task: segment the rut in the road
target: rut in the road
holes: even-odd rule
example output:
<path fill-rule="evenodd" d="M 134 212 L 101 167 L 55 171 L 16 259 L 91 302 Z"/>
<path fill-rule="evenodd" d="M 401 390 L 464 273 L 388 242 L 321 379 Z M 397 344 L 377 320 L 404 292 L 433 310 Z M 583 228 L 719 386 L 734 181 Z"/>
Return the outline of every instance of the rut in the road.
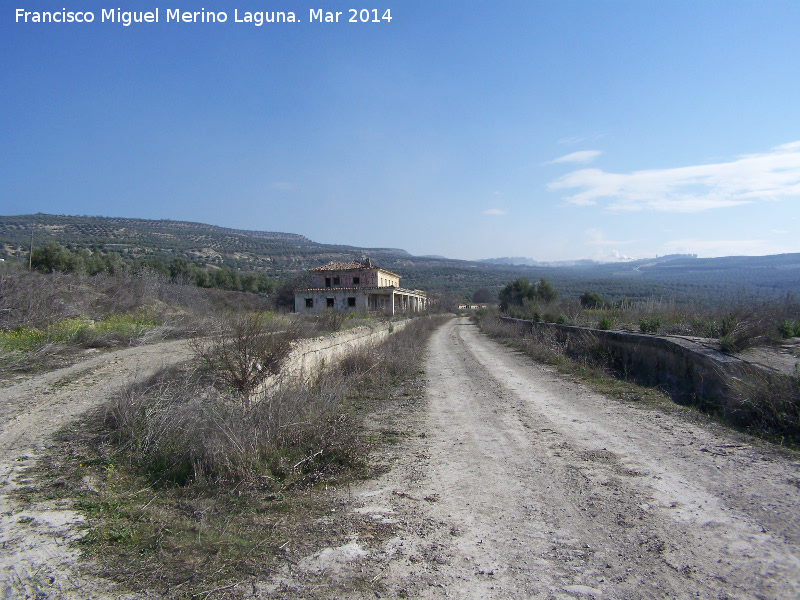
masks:
<path fill-rule="evenodd" d="M 780 453 L 753 449 L 729 432 L 690 422 L 685 416 L 625 405 L 592 392 L 489 340 L 464 318 L 447 324 L 432 339 L 427 367 L 428 403 L 420 434 L 406 452 L 428 458 L 405 472 L 402 464 L 383 480 L 369 485 L 364 493 L 373 506 L 380 493 L 401 486 L 383 499 L 403 526 L 402 551 L 388 566 L 384 582 L 386 591 L 404 591 L 412 597 L 554 597 L 591 596 L 609 598 L 784 598 L 800 596 L 799 511 L 798 464 Z"/>

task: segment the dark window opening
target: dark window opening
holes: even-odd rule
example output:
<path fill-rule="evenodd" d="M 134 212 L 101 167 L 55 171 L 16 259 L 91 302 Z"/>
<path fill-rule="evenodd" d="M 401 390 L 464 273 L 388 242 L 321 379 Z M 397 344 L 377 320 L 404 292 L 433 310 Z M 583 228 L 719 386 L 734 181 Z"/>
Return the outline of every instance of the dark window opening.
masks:
<path fill-rule="evenodd" d="M 338 277 L 334 277 L 333 280 L 333 285 L 337 285 L 336 286 L 340 285 L 340 278 Z"/>
<path fill-rule="evenodd" d="M 313 308 L 313 298 L 306 298 L 305 301 L 305 307 L 308 308 Z"/>
<path fill-rule="evenodd" d="M 329 308 L 331 308 L 335 307 L 335 299 L 333 298 L 327 298 L 326 300 L 328 309 Z"/>
<path fill-rule="evenodd" d="M 356 298 L 354 297 L 350 297 L 347 299 L 348 307 L 355 307 L 356 305 Z"/>
<path fill-rule="evenodd" d="M 360 283 L 360 277 L 356 277 L 358 276 L 354 277 L 353 278 L 353 285 L 359 285 Z"/>
<path fill-rule="evenodd" d="M 331 278 L 327 277 L 325 279 L 325 287 L 331 287 Z"/>

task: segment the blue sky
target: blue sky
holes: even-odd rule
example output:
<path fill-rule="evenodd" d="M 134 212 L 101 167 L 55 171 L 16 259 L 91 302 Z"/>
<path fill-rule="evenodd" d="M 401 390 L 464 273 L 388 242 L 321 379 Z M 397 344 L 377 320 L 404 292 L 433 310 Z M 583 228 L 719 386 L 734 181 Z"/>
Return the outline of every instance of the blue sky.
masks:
<path fill-rule="evenodd" d="M 299 233 L 319 242 L 403 248 L 411 252 L 469 259 L 521 255 L 540 260 L 638 258 L 688 251 L 703 256 L 800 252 L 800 3 L 794 1 L 511 1 L 379 0 L 363 5 L 336 0 L 176 1 L 33 0 L 3 5 L 0 21 L 0 215 L 39 212 L 190 220 L 238 228 Z M 16 23 L 17 8 L 32 11 L 92 11 L 94 23 Z M 102 8 L 159 12 L 159 23 L 100 23 Z M 234 23 L 234 11 L 294 11 L 299 23 Z M 200 11 L 225 11 L 227 23 L 166 23 L 166 10 Z M 349 7 L 390 9 L 392 22 L 348 23 Z M 342 12 L 339 23 L 309 23 L 311 8 Z"/>

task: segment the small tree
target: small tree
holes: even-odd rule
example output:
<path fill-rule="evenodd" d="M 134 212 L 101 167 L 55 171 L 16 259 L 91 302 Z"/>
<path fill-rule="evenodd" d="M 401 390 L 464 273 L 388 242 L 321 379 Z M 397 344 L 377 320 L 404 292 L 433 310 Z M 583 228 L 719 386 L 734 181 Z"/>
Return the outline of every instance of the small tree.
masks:
<path fill-rule="evenodd" d="M 210 338 L 201 338 L 193 340 L 195 355 L 207 370 L 241 394 L 244 403 L 248 404 L 250 394 L 270 376 L 278 373 L 284 360 L 292 349 L 292 343 L 299 337 L 295 325 L 281 322 L 279 326 L 277 320 L 264 313 L 255 314 L 227 316 L 219 322 L 216 334 Z"/>
<path fill-rule="evenodd" d="M 536 288 L 530 284 L 528 280 L 524 278 L 519 278 L 504 287 L 499 293 L 500 307 L 502 311 L 506 312 L 512 306 L 522 306 L 525 300 L 532 300 L 536 298 Z"/>
<path fill-rule="evenodd" d="M 475 291 L 473 295 L 473 303 L 489 303 L 493 302 L 495 298 L 488 288 L 483 287 Z"/>
<path fill-rule="evenodd" d="M 595 309 L 602 308 L 605 304 L 605 300 L 598 294 L 594 292 L 585 291 L 580 298 L 580 302 L 583 307 L 589 309 Z"/>
<path fill-rule="evenodd" d="M 45 246 L 33 249 L 31 256 L 31 265 L 32 269 L 45 273 L 58 272 L 72 272 L 76 266 L 76 255 L 53 241 L 49 241 Z"/>
<path fill-rule="evenodd" d="M 557 299 L 558 293 L 544 278 L 540 278 L 536 288 L 536 294 L 537 298 L 548 304 L 553 302 Z"/>

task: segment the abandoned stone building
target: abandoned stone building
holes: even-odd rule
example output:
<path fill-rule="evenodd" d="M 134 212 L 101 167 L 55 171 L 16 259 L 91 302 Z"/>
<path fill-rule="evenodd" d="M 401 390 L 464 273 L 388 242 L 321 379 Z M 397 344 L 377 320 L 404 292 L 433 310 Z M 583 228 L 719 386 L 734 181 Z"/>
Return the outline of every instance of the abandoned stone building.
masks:
<path fill-rule="evenodd" d="M 374 265 L 368 257 L 364 261 L 332 262 L 309 270 L 312 280 L 309 288 L 295 290 L 295 311 L 299 313 L 315 313 L 330 309 L 344 311 L 378 311 L 393 315 L 399 313 L 424 311 L 427 307 L 427 297 L 424 291 L 400 288 L 400 275 Z"/>

